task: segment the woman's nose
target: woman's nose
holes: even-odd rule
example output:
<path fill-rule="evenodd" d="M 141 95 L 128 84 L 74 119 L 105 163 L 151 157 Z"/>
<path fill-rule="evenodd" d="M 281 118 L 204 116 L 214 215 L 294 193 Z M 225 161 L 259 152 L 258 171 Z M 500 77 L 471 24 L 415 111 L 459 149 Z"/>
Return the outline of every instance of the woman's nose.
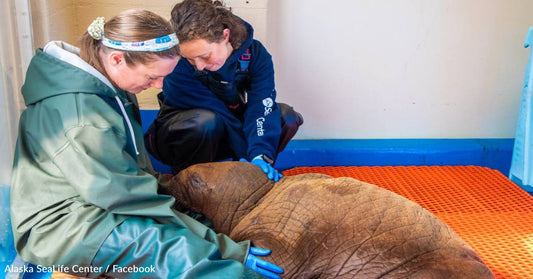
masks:
<path fill-rule="evenodd" d="M 206 67 L 206 63 L 203 62 L 199 60 L 196 60 L 195 63 L 194 63 L 197 69 L 197 70 L 201 71 Z"/>
<path fill-rule="evenodd" d="M 162 89 L 163 85 L 163 81 L 164 77 L 161 77 L 153 81 L 150 85 L 150 86 L 158 89 Z"/>

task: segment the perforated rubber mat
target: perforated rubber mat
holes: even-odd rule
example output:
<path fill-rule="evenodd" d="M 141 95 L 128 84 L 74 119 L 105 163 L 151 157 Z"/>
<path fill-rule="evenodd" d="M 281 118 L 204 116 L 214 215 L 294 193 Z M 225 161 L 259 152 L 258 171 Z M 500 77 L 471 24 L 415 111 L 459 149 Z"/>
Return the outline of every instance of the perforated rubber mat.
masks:
<path fill-rule="evenodd" d="M 484 167 L 470 166 L 392 166 L 390 167 L 298 167 L 282 172 L 286 176 L 308 173 L 321 173 L 336 177 L 350 177 L 388 189 L 417 203 L 438 217 L 448 225 L 475 249 L 497 278 L 513 279 L 517 278 L 524 279 L 533 278 L 533 197 L 519 187 L 498 171 Z"/>

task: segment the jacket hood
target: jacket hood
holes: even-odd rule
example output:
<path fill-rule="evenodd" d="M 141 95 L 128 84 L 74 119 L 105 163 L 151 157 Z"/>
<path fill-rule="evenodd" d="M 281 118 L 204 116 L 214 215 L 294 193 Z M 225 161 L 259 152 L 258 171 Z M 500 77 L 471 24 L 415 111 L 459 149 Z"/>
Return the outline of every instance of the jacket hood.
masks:
<path fill-rule="evenodd" d="M 243 20 L 244 25 L 245 24 L 248 34 L 248 36 L 238 49 L 235 50 L 227 60 L 227 62 L 233 62 L 238 60 L 245 51 L 249 48 L 253 41 L 254 30 L 252 26 L 247 22 Z"/>
<path fill-rule="evenodd" d="M 27 70 L 25 82 L 21 90 L 26 106 L 30 105 L 50 97 L 68 93 L 76 92 L 102 95 L 113 97 L 117 95 L 116 91 L 107 78 L 79 57 L 79 49 L 63 42 L 54 41 L 47 44 L 44 49 L 38 49 L 35 56 L 33 57 Z"/>

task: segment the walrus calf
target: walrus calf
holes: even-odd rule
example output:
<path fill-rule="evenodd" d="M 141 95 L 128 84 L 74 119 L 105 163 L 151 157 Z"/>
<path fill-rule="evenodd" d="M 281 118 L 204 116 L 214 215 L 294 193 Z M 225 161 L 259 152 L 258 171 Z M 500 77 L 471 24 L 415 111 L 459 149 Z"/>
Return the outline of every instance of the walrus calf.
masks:
<path fill-rule="evenodd" d="M 236 241 L 251 239 L 255 246 L 271 249 L 273 253 L 267 260 L 284 268 L 283 278 L 441 278 L 494 278 L 490 270 L 480 259 L 473 249 L 446 225 L 429 212 L 413 202 L 388 190 L 350 178 L 335 178 L 320 174 L 306 174 L 284 177 L 277 183 L 270 181 L 257 166 L 243 162 L 221 162 L 194 165 L 182 171 L 173 178 L 169 191 L 176 199 L 176 209 L 190 209 L 203 214 L 213 223 L 215 231 L 227 234 Z"/>

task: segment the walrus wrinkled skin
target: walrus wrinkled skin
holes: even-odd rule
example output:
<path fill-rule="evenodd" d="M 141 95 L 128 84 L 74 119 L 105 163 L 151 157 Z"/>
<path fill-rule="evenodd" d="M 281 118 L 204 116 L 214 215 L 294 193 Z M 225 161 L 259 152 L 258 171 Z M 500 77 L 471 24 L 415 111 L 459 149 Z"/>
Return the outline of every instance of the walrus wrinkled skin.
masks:
<path fill-rule="evenodd" d="M 480 259 L 470 246 L 446 225 L 429 212 L 413 202 L 388 190 L 350 178 L 335 178 L 320 174 L 306 174 L 284 177 L 277 183 L 270 181 L 257 166 L 243 162 L 222 162 L 193 165 L 173 177 L 169 191 L 176 199 L 177 210 L 189 209 L 202 213 L 213 222 L 215 231 L 227 234 L 236 241 L 251 239 L 254 246 L 272 249 L 272 255 L 266 259 L 284 268 L 283 278 L 453 278 L 494 278 L 490 270 Z"/>

